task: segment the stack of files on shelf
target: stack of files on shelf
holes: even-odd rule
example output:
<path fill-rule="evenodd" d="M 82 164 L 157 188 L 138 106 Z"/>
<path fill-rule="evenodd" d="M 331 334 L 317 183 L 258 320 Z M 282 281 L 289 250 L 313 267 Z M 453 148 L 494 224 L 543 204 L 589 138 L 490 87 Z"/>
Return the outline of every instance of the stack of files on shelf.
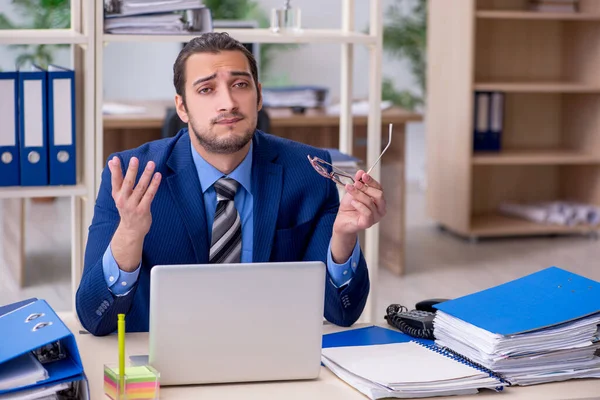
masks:
<path fill-rule="evenodd" d="M 88 385 L 74 336 L 50 306 L 43 300 L 33 298 L 0 307 L 0 335 L 2 342 L 0 349 L 0 399 L 90 399 Z"/>
<path fill-rule="evenodd" d="M 0 72 L 0 186 L 25 186 L 74 185 L 76 181 L 76 155 L 75 74 L 73 70 L 51 65 L 46 70 L 36 66 L 27 66 L 13 72 Z"/>
<path fill-rule="evenodd" d="M 600 224 L 600 207 L 589 204 L 561 201 L 548 202 L 527 204 L 513 203 L 508 202 L 500 205 L 499 212 L 505 215 L 524 219 L 538 223 L 547 224 L 553 224 L 567 226 L 575 226 L 579 225 L 594 226 Z"/>
<path fill-rule="evenodd" d="M 555 12 L 574 13 L 578 11 L 578 0 L 529 0 L 529 10 L 533 11 L 546 12 Z"/>
<path fill-rule="evenodd" d="M 504 119 L 504 93 L 500 92 L 480 91 L 476 91 L 474 100 L 473 147 L 474 151 L 497 151 L 501 150 L 501 141 Z"/>
<path fill-rule="evenodd" d="M 106 33 L 117 34 L 184 34 L 188 32 L 209 32 L 213 30 L 212 15 L 210 9 L 204 6 L 201 0 L 114 0 L 105 4 L 105 10 L 104 29 Z"/>
<path fill-rule="evenodd" d="M 409 398 L 475 394 L 481 389 L 501 391 L 506 383 L 489 371 L 485 370 L 438 347 L 432 341 L 413 338 L 398 331 L 374 326 L 324 335 L 322 346 L 322 363 L 342 380 L 371 399 L 392 398 Z"/>
<path fill-rule="evenodd" d="M 438 345 L 449 349 L 495 372 L 514 385 L 528 385 L 566 380 L 574 378 L 600 378 L 600 367 L 598 327 L 600 323 L 600 283 L 556 267 L 551 267 L 510 282 L 466 296 L 435 305 L 434 334 Z"/>

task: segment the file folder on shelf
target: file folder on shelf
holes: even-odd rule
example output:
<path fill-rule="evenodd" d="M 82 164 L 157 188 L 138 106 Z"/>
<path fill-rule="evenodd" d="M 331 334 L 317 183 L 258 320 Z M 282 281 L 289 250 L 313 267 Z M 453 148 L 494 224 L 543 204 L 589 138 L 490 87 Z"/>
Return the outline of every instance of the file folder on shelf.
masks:
<path fill-rule="evenodd" d="M 0 390 L 0 396 L 8 394 L 23 394 L 35 389 L 45 388 L 60 384 L 68 384 L 68 390 L 78 392 L 76 399 L 89 400 L 89 392 L 87 379 L 85 375 L 74 336 L 50 306 L 44 300 L 30 299 L 25 301 L 0 308 L 0 335 L 2 342 L 0 349 L 0 372 L 2 366 L 15 361 L 22 357 L 28 358 L 45 369 L 47 378 L 36 382 Z M 20 381 L 25 381 L 27 377 L 25 373 Z M 12 382 L 19 382 L 13 375 Z M 4 378 L 0 373 L 0 382 Z"/>
<path fill-rule="evenodd" d="M 48 178 L 47 115 L 47 72 L 38 67 L 33 67 L 27 70 L 20 70 L 18 74 L 19 88 L 19 100 L 20 160 L 21 186 L 43 186 L 48 185 Z"/>
<path fill-rule="evenodd" d="M 504 115 L 504 94 L 501 92 L 493 92 L 475 91 L 474 106 L 473 147 L 474 151 L 492 151 L 496 152 L 501 150 L 501 138 L 503 129 Z"/>
<path fill-rule="evenodd" d="M 50 65 L 47 71 L 48 91 L 47 95 L 48 119 L 49 178 L 49 185 L 76 185 L 76 142 L 75 95 L 75 72 L 71 70 L 56 66 Z"/>
<path fill-rule="evenodd" d="M 0 186 L 16 186 L 20 185 L 19 144 L 18 115 L 18 72 L 0 72 Z"/>

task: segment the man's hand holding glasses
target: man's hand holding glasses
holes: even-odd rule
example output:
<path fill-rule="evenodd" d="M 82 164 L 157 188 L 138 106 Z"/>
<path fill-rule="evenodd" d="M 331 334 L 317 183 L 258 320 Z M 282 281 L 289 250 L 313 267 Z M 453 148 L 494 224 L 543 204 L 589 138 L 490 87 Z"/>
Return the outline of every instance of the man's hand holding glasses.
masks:
<path fill-rule="evenodd" d="M 369 228 L 380 221 L 386 215 L 386 204 L 382 185 L 369 175 L 373 168 L 380 160 L 391 144 L 392 132 L 392 123 L 389 127 L 389 142 L 379 157 L 367 172 L 360 170 L 352 176 L 319 158 L 308 156 L 309 161 L 315 170 L 325 178 L 332 179 L 335 183 L 344 187 L 346 192 L 340 201 L 340 205 L 333 228 L 333 233 L 331 245 L 331 250 L 333 258 L 336 263 L 343 263 L 348 260 L 356 243 L 358 233 Z"/>

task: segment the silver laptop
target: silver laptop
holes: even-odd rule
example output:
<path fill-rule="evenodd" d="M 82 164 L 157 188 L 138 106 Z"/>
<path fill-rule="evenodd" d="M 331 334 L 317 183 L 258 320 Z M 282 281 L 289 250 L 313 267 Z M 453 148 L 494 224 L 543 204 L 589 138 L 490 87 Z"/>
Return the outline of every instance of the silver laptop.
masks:
<path fill-rule="evenodd" d="M 149 363 L 159 371 L 161 385 L 171 385 L 309 379 L 317 378 L 320 370 L 325 284 L 325 264 L 321 262 L 292 262 L 285 263 L 216 264 L 204 265 L 168 265 L 156 266 L 151 270 L 149 348 Z"/>

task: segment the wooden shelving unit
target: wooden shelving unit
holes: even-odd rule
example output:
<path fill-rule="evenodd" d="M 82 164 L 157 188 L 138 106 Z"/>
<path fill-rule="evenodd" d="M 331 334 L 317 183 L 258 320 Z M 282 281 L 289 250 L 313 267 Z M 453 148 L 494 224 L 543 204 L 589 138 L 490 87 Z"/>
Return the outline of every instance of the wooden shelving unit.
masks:
<path fill-rule="evenodd" d="M 0 45 L 66 44 L 71 46 L 72 64 L 64 66 L 75 70 L 76 125 L 77 184 L 72 186 L 0 187 L 0 199 L 3 224 L 0 228 L 4 255 L 3 265 L 10 275 L 6 279 L 18 287 L 24 286 L 25 250 L 25 240 L 26 203 L 29 199 L 44 197 L 69 197 L 71 201 L 71 274 L 74 305 L 74 295 L 79 283 L 83 266 L 83 257 L 88 227 L 92 219 L 95 200 L 94 141 L 94 126 L 95 108 L 94 99 L 95 69 L 94 10 L 92 2 L 81 0 L 70 0 L 71 18 L 71 29 L 48 29 L 0 30 Z"/>
<path fill-rule="evenodd" d="M 600 0 L 580 0 L 579 12 L 572 14 L 527 11 L 528 0 L 430 0 L 428 19 L 428 100 L 427 123 L 428 163 L 428 211 L 430 216 L 444 228 L 467 237 L 503 236 L 590 232 L 597 230 L 597 226 L 566 226 L 539 224 L 498 214 L 499 205 L 505 202 L 530 202 L 564 200 L 600 205 L 600 67 Z M 474 110 L 474 92 L 479 90 L 503 92 L 505 100 L 501 152 L 473 152 Z"/>

